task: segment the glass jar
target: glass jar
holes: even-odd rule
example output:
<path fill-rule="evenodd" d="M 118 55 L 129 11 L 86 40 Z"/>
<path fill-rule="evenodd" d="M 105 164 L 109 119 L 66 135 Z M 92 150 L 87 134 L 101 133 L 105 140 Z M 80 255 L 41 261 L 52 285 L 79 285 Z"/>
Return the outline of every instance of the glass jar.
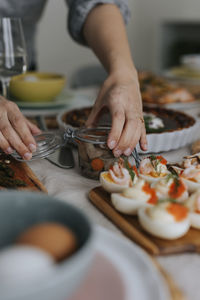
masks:
<path fill-rule="evenodd" d="M 37 145 L 37 151 L 32 154 L 32 161 L 41 158 L 45 158 L 52 154 L 56 149 L 69 143 L 73 143 L 78 147 L 79 163 L 80 169 L 82 174 L 86 177 L 94 179 L 98 179 L 100 172 L 107 170 L 113 164 L 116 159 L 113 154 L 111 150 L 107 146 L 107 141 L 108 135 L 110 131 L 110 127 L 103 127 L 90 128 L 74 129 L 69 128 L 63 133 L 56 134 L 52 132 L 45 132 L 35 137 Z M 16 151 L 11 155 L 18 160 L 23 161 L 23 160 Z"/>
<path fill-rule="evenodd" d="M 82 175 L 88 178 L 95 179 L 99 179 L 100 172 L 108 170 L 110 166 L 114 163 L 116 159 L 113 154 L 111 150 L 107 147 L 107 140 L 110 129 L 110 127 L 98 127 L 96 128 L 87 128 L 76 130 L 72 133 L 72 137 L 78 147 L 79 163 L 80 168 Z M 69 137 L 69 131 L 68 134 Z"/>

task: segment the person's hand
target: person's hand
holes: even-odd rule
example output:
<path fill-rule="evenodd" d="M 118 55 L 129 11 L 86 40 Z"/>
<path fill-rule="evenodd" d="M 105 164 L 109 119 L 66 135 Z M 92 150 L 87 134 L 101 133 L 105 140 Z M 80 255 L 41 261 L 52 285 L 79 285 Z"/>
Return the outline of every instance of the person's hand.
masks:
<path fill-rule="evenodd" d="M 18 107 L 14 102 L 7 100 L 0 95 L 0 148 L 7 154 L 11 154 L 15 150 L 20 154 L 23 159 L 28 160 L 32 158 L 32 152 L 36 151 L 36 143 L 33 137 L 33 135 L 40 133 L 40 130 L 23 116 Z"/>
<path fill-rule="evenodd" d="M 118 157 L 122 154 L 129 156 L 138 142 L 139 141 L 142 150 L 147 150 L 147 144 L 146 133 L 142 110 L 142 104 L 138 80 L 136 76 L 128 75 L 126 73 L 121 72 L 120 75 L 110 75 L 104 83 L 100 91 L 91 113 L 86 123 L 86 126 L 93 126 L 97 121 L 101 111 L 106 107 L 109 109 L 112 119 L 112 126 L 107 143 L 109 148 L 113 150 L 114 155 Z"/>

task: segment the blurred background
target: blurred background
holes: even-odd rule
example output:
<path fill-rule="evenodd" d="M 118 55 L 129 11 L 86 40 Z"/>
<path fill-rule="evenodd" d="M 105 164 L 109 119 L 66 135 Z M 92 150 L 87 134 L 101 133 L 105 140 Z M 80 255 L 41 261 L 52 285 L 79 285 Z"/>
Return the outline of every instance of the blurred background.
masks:
<path fill-rule="evenodd" d="M 129 40 L 133 57 L 136 65 L 140 69 L 146 69 L 159 72 L 179 64 L 180 57 L 184 54 L 200 52 L 200 0 L 170 0 L 166 1 L 158 0 L 129 0 L 129 5 L 132 16 L 127 28 Z M 67 31 L 67 7 L 64 0 L 60 1 L 49 0 L 39 26 L 37 43 L 39 67 L 40 70 L 60 72 L 67 75 L 69 82 L 75 72 L 82 67 L 90 65 L 100 65 L 92 52 L 87 48 L 79 45 L 71 39 Z"/>

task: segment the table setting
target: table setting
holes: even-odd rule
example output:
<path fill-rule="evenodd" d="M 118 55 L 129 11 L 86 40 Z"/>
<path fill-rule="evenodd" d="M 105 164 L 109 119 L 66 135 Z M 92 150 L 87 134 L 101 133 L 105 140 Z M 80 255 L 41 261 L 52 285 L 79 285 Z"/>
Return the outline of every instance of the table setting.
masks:
<path fill-rule="evenodd" d="M 28 164 L 31 169 L 48 192 L 49 195 L 61 200 L 63 202 L 69 203 L 77 207 L 88 216 L 92 223 L 96 233 L 95 252 L 95 257 L 89 273 L 85 280 L 74 295 L 72 295 L 72 299 L 84 299 L 83 296 L 86 292 L 85 299 L 104 297 L 104 299 L 116 299 L 115 282 L 119 290 L 117 294 L 120 299 L 133 299 L 137 297 L 141 299 L 181 299 L 185 297 L 189 299 L 198 299 L 198 254 L 171 254 L 168 256 L 156 256 L 157 261 L 164 271 L 169 274 L 176 287 L 176 292 L 170 293 L 169 283 L 143 250 L 132 241 L 128 241 L 124 234 L 89 202 L 88 197 L 89 191 L 99 185 L 96 180 L 89 179 L 81 175 L 79 166 L 77 149 L 73 146 L 72 150 L 75 163 L 75 167 L 67 170 L 59 167 L 53 164 L 46 159 L 40 159 L 32 161 Z M 172 150 L 162 153 L 170 162 L 176 162 L 182 157 L 191 153 L 190 146 L 185 146 L 180 149 Z M 110 274 L 110 283 L 114 285 L 110 291 L 108 290 L 103 274 Z M 80 91 L 75 91 L 79 94 L 77 102 L 74 102 L 75 108 L 82 107 L 82 99 Z M 141 275 L 141 278 L 134 287 L 131 283 L 138 279 L 141 268 L 145 268 Z M 117 269 L 119 278 L 113 277 L 112 268 Z M 136 262 L 134 258 L 137 252 L 140 257 L 141 263 Z M 89 97 L 85 102 L 86 106 L 91 105 L 91 100 Z M 99 290 L 99 286 L 106 292 L 102 296 Z M 187 271 L 181 272 L 183 266 L 187 266 Z M 94 279 L 94 284 L 90 294 L 91 283 Z M 154 286 L 153 292 L 148 286 Z M 122 261 L 125 253 L 126 261 Z M 173 298 L 177 293 L 179 298 Z M 99 270 L 101 264 L 102 269 L 98 272 L 95 270 Z M 132 273 L 136 267 L 136 274 Z M 144 279 L 144 272 L 148 277 Z M 144 285 L 140 286 L 142 281 L 144 281 Z M 73 109 L 70 107 L 65 109 L 68 110 Z M 114 242 L 117 246 L 112 246 Z M 152 276 L 152 281 L 148 282 Z M 151 275 L 147 275 L 149 271 Z M 109 246 L 103 246 L 104 244 Z"/>
<path fill-rule="evenodd" d="M 138 252 L 145 252 L 134 243 L 129 241 L 127 246 L 122 245 L 127 239 L 121 231 L 92 205 L 88 199 L 88 194 L 90 190 L 98 185 L 97 181 L 83 177 L 80 172 L 77 149 L 74 146 L 72 149 L 75 162 L 75 167 L 67 170 L 59 167 L 44 159 L 35 160 L 28 163 L 29 166 L 50 195 L 59 199 L 64 202 L 70 203 L 83 211 L 90 219 L 97 233 L 96 250 L 96 257 L 91 268 L 91 272 L 92 276 L 89 272 L 88 278 L 92 277 L 94 281 L 100 277 L 99 273 L 95 274 L 95 264 L 106 265 L 105 260 L 109 260 L 113 267 L 118 269 L 119 275 L 123 278 L 129 278 L 132 271 L 130 267 L 125 267 L 124 271 L 118 260 L 120 256 L 124 256 L 120 252 L 128 251 L 131 260 L 125 262 L 121 261 L 122 266 L 130 265 L 130 261 L 135 261 L 132 256 L 135 250 L 131 247 L 132 243 Z M 183 295 L 189 299 L 198 299 L 198 277 L 193 274 L 198 271 L 198 254 L 193 253 L 191 254 L 172 254 L 168 256 L 156 256 L 156 259 L 164 270 L 168 272 L 178 288 L 179 299 L 183 299 Z M 132 296 L 134 292 L 136 297 L 143 299 L 150 299 L 150 294 L 153 299 L 169 299 L 167 298 L 175 299 L 169 293 L 169 286 L 162 275 L 148 257 L 141 258 L 141 264 L 148 264 L 145 268 L 154 273 L 156 282 L 160 281 L 158 290 L 154 289 L 156 294 L 151 294 L 147 287 L 148 285 L 153 286 L 154 282 L 148 282 L 148 275 L 145 284 L 145 289 L 139 288 L 139 282 L 136 289 L 132 288 L 131 280 L 136 281 L 133 274 L 124 291 L 124 286 L 118 294 L 119 299 L 133 299 Z M 161 154 L 171 162 L 178 161 L 182 157 L 191 153 L 190 146 L 185 146 L 180 149 L 172 150 Z M 83 282 L 79 292 L 75 293 L 72 299 L 80 299 L 80 294 L 83 295 L 85 290 L 84 285 L 88 288 L 89 284 L 86 279 L 85 283 Z M 102 244 L 113 244 L 108 241 L 117 238 L 116 249 L 109 245 L 107 250 Z M 82 107 L 82 103 L 81 92 L 76 91 L 80 96 L 75 104 L 75 108 Z M 91 290 L 91 300 L 94 295 L 101 295 L 98 289 L 98 285 L 96 282 L 95 289 Z M 91 105 L 91 99 L 88 97 L 87 101 L 85 102 L 86 106 Z M 112 295 L 105 294 L 103 299 L 111 299 Z M 182 265 L 187 266 L 187 271 L 181 272 Z M 107 285 L 103 280 L 104 275 L 101 279 L 101 286 Z M 116 252 L 116 259 L 113 263 L 113 252 Z M 106 269 L 101 272 L 109 273 Z M 122 250 L 117 251 L 115 250 L 121 247 Z M 111 274 L 113 282 L 118 279 L 113 278 Z M 138 271 L 142 266 L 138 266 Z M 121 282 L 122 286 L 126 283 Z M 114 297 L 117 297 L 113 291 Z M 125 249 L 128 247 L 130 250 Z M 107 242 L 103 239 L 107 239 Z"/>
<path fill-rule="evenodd" d="M 85 128 L 84 126 L 100 87 L 94 86 L 74 89 L 70 88 L 64 75 L 46 72 L 26 72 L 26 56 L 23 40 L 23 34 L 19 23 L 19 37 L 14 56 L 21 58 L 17 68 L 15 64 L 9 74 L 2 73 L 3 94 L 17 104 L 23 114 L 40 127 L 42 133 L 34 137 L 38 148 L 28 163 L 15 151 L 9 156 L 0 151 L 0 279 L 2 291 L 2 300 L 46 299 L 51 300 L 135 300 L 164 300 L 199 299 L 200 290 L 198 277 L 200 264 L 199 259 L 200 240 L 198 230 L 200 226 L 192 224 L 192 212 L 198 214 L 199 182 L 191 179 L 193 184 L 188 185 L 187 168 L 192 167 L 198 176 L 200 149 L 198 144 L 200 123 L 199 119 L 200 104 L 193 94 L 182 87 L 178 87 L 170 83 L 165 79 L 146 71 L 139 72 L 139 77 L 144 105 L 144 119 L 149 147 L 147 152 L 142 151 L 138 145 L 129 157 L 115 158 L 107 145 L 107 138 L 111 128 L 110 114 L 105 113 L 95 128 Z M 160 228 L 156 233 L 141 218 L 143 208 L 143 214 L 152 215 L 152 219 L 164 219 L 164 223 L 160 222 L 162 229 L 169 222 L 173 223 L 173 229 L 162 233 Z M 165 195 L 165 198 L 157 199 L 159 184 L 163 179 L 175 181 L 174 190 Z M 144 193 L 153 195 L 157 202 L 144 201 L 133 208 L 134 197 L 140 184 L 140 203 Z M 145 159 L 149 161 L 154 173 L 143 174 L 142 169 Z M 184 188 L 185 198 L 183 204 L 177 195 L 180 187 Z M 183 221 L 186 226 L 175 234 L 176 223 Z M 10 59 L 13 49 L 8 46 L 4 55 Z M 2 25 L 5 33 L 11 24 L 6 20 Z M 14 62 L 5 59 L 4 69 L 11 69 L 8 65 Z M 187 206 L 190 199 L 195 206 L 193 212 Z M 155 211 L 159 205 L 168 209 L 168 216 L 162 209 Z M 115 195 L 124 196 L 127 200 L 114 200 Z M 124 178 L 129 181 L 119 183 Z M 162 174 L 164 167 L 167 173 Z"/>

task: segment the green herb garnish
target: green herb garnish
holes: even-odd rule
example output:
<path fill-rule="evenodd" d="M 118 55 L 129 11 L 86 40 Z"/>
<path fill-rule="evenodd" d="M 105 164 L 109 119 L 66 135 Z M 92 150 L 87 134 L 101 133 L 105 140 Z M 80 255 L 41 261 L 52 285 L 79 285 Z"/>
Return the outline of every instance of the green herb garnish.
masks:
<path fill-rule="evenodd" d="M 132 169 L 131 167 L 130 169 L 129 163 L 127 157 L 124 161 L 124 165 L 127 170 L 128 170 L 132 180 L 133 182 L 135 177 L 135 173 Z"/>
<path fill-rule="evenodd" d="M 163 160 L 161 159 L 156 159 L 158 158 L 154 155 L 152 155 L 149 157 L 152 165 L 156 172 L 156 174 L 157 172 L 159 176 L 160 174 L 160 172 L 158 172 L 158 167 L 159 163 Z"/>
<path fill-rule="evenodd" d="M 167 202 L 175 203 L 179 203 L 176 199 L 172 198 L 166 198 L 164 199 L 159 199 L 157 203 L 159 204 Z"/>

